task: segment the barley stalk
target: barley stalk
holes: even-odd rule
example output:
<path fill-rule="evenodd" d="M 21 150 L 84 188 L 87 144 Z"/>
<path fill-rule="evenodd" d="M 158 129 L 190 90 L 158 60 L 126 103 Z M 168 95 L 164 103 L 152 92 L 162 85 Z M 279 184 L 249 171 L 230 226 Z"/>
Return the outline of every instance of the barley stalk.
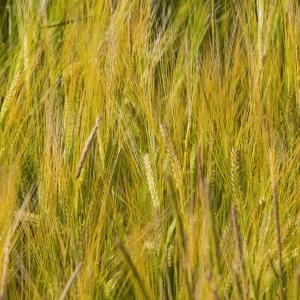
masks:
<path fill-rule="evenodd" d="M 236 214 L 235 206 L 233 204 L 231 208 L 231 213 L 233 225 L 234 230 L 236 238 L 238 252 L 241 265 L 242 268 L 244 269 L 243 253 L 242 248 L 242 243 L 241 238 L 239 232 L 239 231 Z"/>
<path fill-rule="evenodd" d="M 137 283 L 143 295 L 144 299 L 150 299 L 142 282 L 141 278 L 138 273 L 130 257 L 119 238 L 116 238 L 115 241 L 116 247 L 119 249 L 122 254 L 124 258 L 126 263 L 132 272 L 133 276 Z"/>
<path fill-rule="evenodd" d="M 276 172 L 275 155 L 275 149 L 273 148 L 269 148 L 269 156 L 270 172 L 270 178 L 272 185 L 276 180 Z"/>
<path fill-rule="evenodd" d="M 11 250 L 11 238 L 16 229 L 19 224 L 20 220 L 20 215 L 22 215 L 31 197 L 33 191 L 32 187 L 31 190 L 24 201 L 21 208 L 16 216 L 15 220 L 12 226 L 9 228 L 4 251 L 4 256 L 3 269 L 1 285 L 0 296 L 0 300 L 4 300 L 5 298 L 6 291 L 7 285 L 7 281 L 9 269 L 9 262 Z"/>
<path fill-rule="evenodd" d="M 247 276 L 244 262 L 243 253 L 242 242 L 241 237 L 239 231 L 238 223 L 236 213 L 235 207 L 236 206 L 232 205 L 231 210 L 232 219 L 233 223 L 233 226 L 235 234 L 238 252 L 239 260 L 242 272 L 243 278 L 242 276 L 243 286 L 243 293 L 246 300 L 248 297 L 248 291 Z"/>
<path fill-rule="evenodd" d="M 72 285 L 76 278 L 82 267 L 83 263 L 82 262 L 78 264 L 75 270 L 72 274 L 71 277 L 67 283 L 60 298 L 60 300 L 62 300 L 66 299 L 68 293 Z"/>
<path fill-rule="evenodd" d="M 28 45 L 28 34 L 26 33 L 25 32 L 23 44 L 24 54 L 24 68 L 25 80 L 27 84 L 29 80 L 29 74 L 28 76 L 29 68 L 29 49 L 30 45 Z"/>
<path fill-rule="evenodd" d="M 243 296 L 242 289 L 238 275 L 238 270 L 236 265 L 234 261 L 233 263 L 233 270 L 234 280 L 236 291 L 236 296 L 238 295 L 237 299 L 243 299 Z"/>
<path fill-rule="evenodd" d="M 281 236 L 280 230 L 279 213 L 278 208 L 277 189 L 277 185 L 276 181 L 274 181 L 273 186 L 273 191 L 274 211 L 274 217 L 276 230 L 277 244 L 277 255 L 279 263 L 279 275 L 280 281 L 279 283 L 281 290 L 282 299 L 286 299 L 285 290 L 284 291 L 283 280 L 283 270 L 282 255 Z"/>
<path fill-rule="evenodd" d="M 300 299 L 300 266 L 297 266 L 296 275 L 296 288 L 295 295 L 295 299 L 298 299 L 296 300 Z"/>
<path fill-rule="evenodd" d="M 205 220 L 208 226 L 207 231 L 208 229 L 207 235 L 209 243 L 210 252 L 209 256 L 211 257 L 211 264 L 215 272 L 216 281 L 221 273 L 220 256 L 220 246 L 218 232 L 211 200 L 209 188 L 209 183 L 205 180 L 203 172 L 202 162 L 201 160 L 199 150 L 197 154 L 198 171 L 199 185 L 202 189 L 202 199 L 204 206 L 204 212 Z"/>
<path fill-rule="evenodd" d="M 7 281 L 9 269 L 9 261 L 11 249 L 11 233 L 10 229 L 9 229 L 7 238 L 4 251 L 4 256 L 3 269 L 1 285 L 0 296 L 0 300 L 4 300 L 5 298 L 6 291 L 7 285 Z"/>
<path fill-rule="evenodd" d="M 240 151 L 232 146 L 231 157 L 231 184 L 233 195 L 234 201 L 239 213 L 241 212 L 241 185 L 241 173 L 240 168 L 241 170 L 240 157 Z"/>
<path fill-rule="evenodd" d="M 212 32 L 212 48 L 214 52 L 215 55 L 215 51 L 216 47 L 215 48 L 216 43 L 215 40 L 216 42 L 215 31 L 216 33 L 215 28 L 215 5 L 214 1 L 215 0 L 211 1 L 211 16 Z"/>
<path fill-rule="evenodd" d="M 197 151 L 197 146 L 198 145 L 194 144 L 190 152 L 190 159 L 189 166 L 190 172 L 189 176 L 190 180 L 190 184 L 191 190 L 193 190 L 195 181 L 194 180 L 195 166 Z M 194 212 L 195 206 L 195 195 L 193 195 L 191 199 L 190 206 L 191 212 Z"/>
<path fill-rule="evenodd" d="M 34 299 L 40 299 L 42 298 L 39 294 L 35 285 L 32 281 L 30 275 L 27 270 L 23 263 L 22 262 L 20 257 L 15 249 L 12 252 L 16 260 L 16 265 L 18 266 L 23 278 L 24 278 L 25 281 L 30 287 L 34 294 Z"/>
<path fill-rule="evenodd" d="M 128 43 L 130 57 L 132 54 L 132 23 L 131 16 L 129 16 L 128 21 Z"/>
<path fill-rule="evenodd" d="M 88 138 L 83 151 L 80 158 L 76 172 L 75 178 L 77 179 L 80 176 L 83 166 L 85 160 L 89 150 L 90 150 L 93 140 L 94 140 L 101 121 L 102 117 L 98 117 L 96 124 L 93 129 L 89 137 Z"/>
<path fill-rule="evenodd" d="M 262 70 L 263 51 L 263 39 L 262 39 L 264 23 L 264 1 L 262 0 L 258 0 L 257 6 L 258 14 L 258 40 L 257 44 L 258 50 L 258 62 L 259 70 Z"/>

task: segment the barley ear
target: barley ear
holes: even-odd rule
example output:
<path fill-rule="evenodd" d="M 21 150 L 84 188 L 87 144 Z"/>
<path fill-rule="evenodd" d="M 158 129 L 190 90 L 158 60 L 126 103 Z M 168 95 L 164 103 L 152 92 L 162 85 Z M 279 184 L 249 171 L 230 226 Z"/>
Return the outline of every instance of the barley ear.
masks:
<path fill-rule="evenodd" d="M 106 283 L 104 293 L 106 298 L 108 299 L 112 299 L 113 296 L 116 289 L 118 283 L 121 277 L 122 273 L 123 272 L 119 271 Z"/>
<path fill-rule="evenodd" d="M 159 202 L 158 195 L 155 182 L 154 176 L 152 168 L 150 161 L 149 154 L 146 154 L 144 157 L 144 162 L 147 180 L 148 186 L 151 196 L 152 202 L 152 206 L 154 210 L 155 211 L 159 209 Z"/>
<path fill-rule="evenodd" d="M 7 113 L 10 103 L 13 98 L 20 83 L 22 76 L 21 77 L 21 72 L 18 72 L 14 78 L 6 96 L 5 97 L 4 101 L 1 107 L 0 116 L 0 125 L 1 125 Z"/>
<path fill-rule="evenodd" d="M 287 99 L 286 110 L 286 115 L 288 119 L 288 121 L 292 122 L 298 125 L 299 120 L 298 119 L 298 110 L 296 100 L 296 95 L 295 84 L 293 84 L 290 89 L 289 92 Z"/>
<path fill-rule="evenodd" d="M 175 181 L 176 187 L 179 191 L 182 185 L 182 168 L 178 159 L 177 152 L 173 142 L 170 135 L 169 130 L 167 126 L 161 124 L 160 127 L 160 131 L 161 131 L 164 142 L 171 165 L 171 167 Z"/>
<path fill-rule="evenodd" d="M 293 84 L 290 89 L 287 99 L 286 110 L 285 117 L 286 115 L 286 126 L 288 130 L 288 132 L 287 136 L 290 146 L 294 147 L 297 143 L 297 139 L 299 136 L 299 127 L 300 129 L 299 115 L 298 111 L 299 109 L 297 106 L 296 99 L 296 95 L 295 84 Z"/>
<path fill-rule="evenodd" d="M 83 166 L 85 160 L 89 150 L 90 150 L 93 140 L 94 140 L 101 121 L 102 117 L 98 117 L 96 124 L 93 129 L 91 133 L 88 138 L 83 151 L 80 158 L 76 172 L 75 178 L 78 179 L 79 175 L 80 176 Z"/>

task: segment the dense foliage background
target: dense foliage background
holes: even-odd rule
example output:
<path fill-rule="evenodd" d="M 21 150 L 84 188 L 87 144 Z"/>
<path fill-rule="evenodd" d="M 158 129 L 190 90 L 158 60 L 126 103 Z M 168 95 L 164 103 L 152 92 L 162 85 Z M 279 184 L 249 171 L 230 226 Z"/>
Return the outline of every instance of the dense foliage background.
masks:
<path fill-rule="evenodd" d="M 180 299 L 300 299 L 300 220 L 299 203 L 300 129 L 299 2 L 294 0 L 211 0 L 121 0 L 117 1 L 93 0 L 0 0 L 0 168 L 0 299 Z"/>

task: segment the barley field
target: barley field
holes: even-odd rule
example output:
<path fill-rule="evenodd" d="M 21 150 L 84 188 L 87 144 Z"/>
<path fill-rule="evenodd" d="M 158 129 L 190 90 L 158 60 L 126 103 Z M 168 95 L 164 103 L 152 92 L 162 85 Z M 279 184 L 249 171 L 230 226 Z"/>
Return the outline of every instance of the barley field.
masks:
<path fill-rule="evenodd" d="M 300 22 L 300 3 L 294 0 L 0 0 L 0 299 L 142 299 L 182 300 L 203 299 L 300 299 Z"/>

